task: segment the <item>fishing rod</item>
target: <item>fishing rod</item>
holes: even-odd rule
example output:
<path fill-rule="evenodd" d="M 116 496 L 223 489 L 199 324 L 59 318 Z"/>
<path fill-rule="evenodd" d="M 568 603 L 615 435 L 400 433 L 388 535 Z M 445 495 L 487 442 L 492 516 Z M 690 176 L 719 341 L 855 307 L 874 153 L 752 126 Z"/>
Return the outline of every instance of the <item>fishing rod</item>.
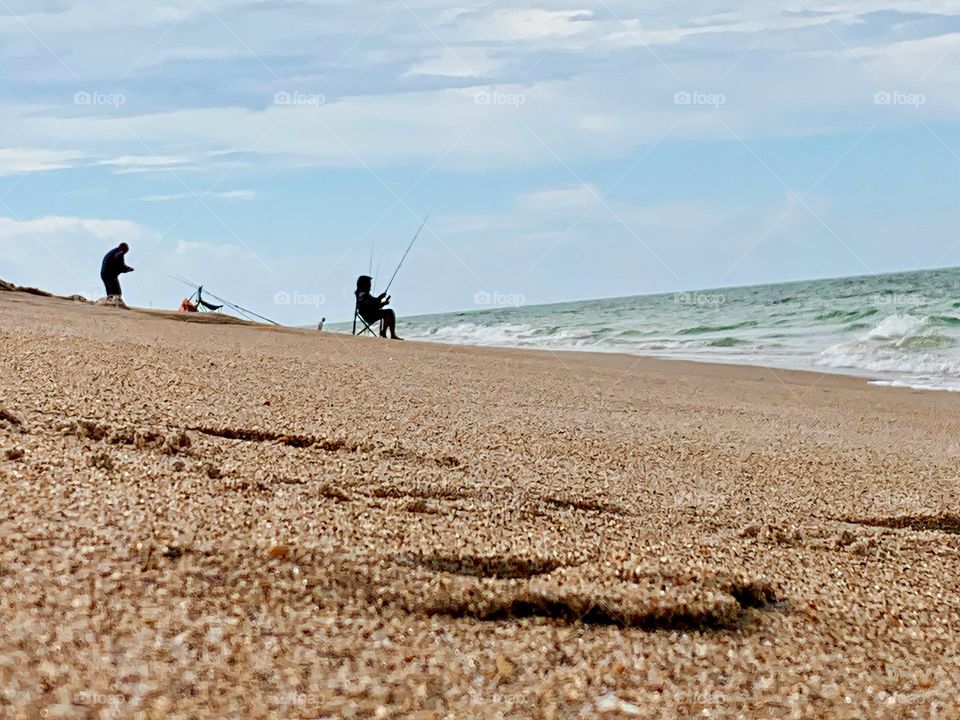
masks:
<path fill-rule="evenodd" d="M 279 327 L 279 323 L 233 303 L 207 290 L 207 295 L 248 318 L 255 318 L 266 322 Z M 163 273 L 169 277 L 176 280 L 192 288 L 196 288 L 203 287 L 198 284 L 192 282 L 181 276 L 165 273 Z"/>
<path fill-rule="evenodd" d="M 420 227 L 410 243 L 402 257 L 400 262 L 393 274 L 384 292 L 388 292 L 392 284 L 403 265 L 410 251 L 422 232 L 427 223 L 429 216 L 427 216 L 422 223 Z"/>
<path fill-rule="evenodd" d="M 220 297 L 211 292 L 208 292 L 209 296 L 223 303 L 232 309 L 245 315 L 259 319 L 275 326 L 281 326 L 281 324 L 275 321 L 253 312 Z"/>

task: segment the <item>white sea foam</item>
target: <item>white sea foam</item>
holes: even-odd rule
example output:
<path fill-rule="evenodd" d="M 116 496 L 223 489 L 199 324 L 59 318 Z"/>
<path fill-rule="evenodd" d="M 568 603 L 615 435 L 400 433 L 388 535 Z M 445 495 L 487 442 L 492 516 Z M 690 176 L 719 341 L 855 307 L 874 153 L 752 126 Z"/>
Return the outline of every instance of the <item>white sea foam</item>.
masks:
<path fill-rule="evenodd" d="M 908 388 L 917 390 L 938 391 L 960 392 L 960 381 L 952 382 L 941 378 L 931 379 L 918 379 L 907 378 L 899 380 L 872 380 L 869 384 L 880 386 L 903 388 Z"/>
<path fill-rule="evenodd" d="M 602 300 L 545 307 L 524 307 L 403 319 L 401 330 L 406 338 L 447 343 L 623 353 L 858 374 L 880 383 L 913 387 L 960 389 L 960 270 L 944 270 L 901 274 L 893 276 L 819 281 L 798 284 L 724 290 L 725 303 L 703 307 L 676 302 L 673 295 Z"/>
<path fill-rule="evenodd" d="M 470 322 L 462 322 L 455 325 L 442 326 L 434 328 L 425 333 L 417 333 L 410 335 L 411 339 L 420 339 L 465 344 L 492 345 L 510 345 L 527 337 L 537 329 L 531 325 L 519 324 L 483 325 Z"/>
<path fill-rule="evenodd" d="M 900 340 L 921 333 L 928 322 L 928 318 L 901 314 L 896 314 L 885 318 L 875 327 L 866 334 L 865 338 L 872 340 Z"/>
<path fill-rule="evenodd" d="M 960 358 L 920 352 L 908 353 L 888 349 L 872 347 L 862 343 L 845 343 L 825 348 L 816 364 L 841 369 L 861 370 L 873 373 L 907 373 L 913 375 L 941 376 L 945 378 L 960 378 Z"/>
<path fill-rule="evenodd" d="M 926 389 L 955 389 L 960 387 L 960 356 L 954 348 L 958 339 L 939 333 L 931 317 L 922 315 L 894 314 L 885 318 L 861 337 L 830 345 L 823 350 L 816 362 L 817 366 L 848 370 L 882 377 L 874 381 L 879 384 Z"/>

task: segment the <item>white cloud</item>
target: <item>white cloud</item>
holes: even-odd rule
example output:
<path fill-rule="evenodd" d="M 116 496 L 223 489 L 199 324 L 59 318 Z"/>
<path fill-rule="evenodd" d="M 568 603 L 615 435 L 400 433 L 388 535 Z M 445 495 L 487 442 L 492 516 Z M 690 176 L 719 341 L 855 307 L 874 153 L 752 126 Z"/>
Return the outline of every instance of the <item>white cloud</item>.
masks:
<path fill-rule="evenodd" d="M 573 10 L 549 10 L 538 8 L 509 8 L 495 10 L 491 13 L 481 17 L 471 16 L 461 22 L 459 31 L 465 39 L 473 41 L 493 41 L 500 42 L 558 37 L 566 37 L 583 32 L 587 29 L 587 24 L 580 21 L 588 21 L 595 15 L 591 9 Z"/>
<path fill-rule="evenodd" d="M 163 156 L 125 155 L 120 157 L 99 161 L 99 165 L 115 167 L 115 174 L 163 171 L 182 167 L 190 163 L 189 158 L 177 156 Z M 124 121 L 119 121 L 122 125 Z"/>
<path fill-rule="evenodd" d="M 29 220 L 19 220 L 8 217 L 0 217 L 0 239 L 6 240 L 62 234 L 76 234 L 99 240 L 118 241 L 140 240 L 151 235 L 145 228 L 136 222 L 124 220 L 105 220 L 76 217 L 48 216 Z"/>
<path fill-rule="evenodd" d="M 112 30 L 123 28 L 149 28 L 155 26 L 167 27 L 184 22 L 207 13 L 211 14 L 220 13 L 245 4 L 243 0 L 205 0 L 201 4 L 190 0 L 165 0 L 161 3 L 150 0 L 66 0 L 48 9 L 37 9 L 34 1 L 28 0 L 17 13 L 0 15 L 0 33 L 23 33 L 26 28 L 39 35 L 64 33 L 69 34 L 87 31 Z"/>
<path fill-rule="evenodd" d="M 0 254 L 4 259 L 4 273 L 10 273 L 5 279 L 17 284 L 34 286 L 60 294 L 80 294 L 89 298 L 100 297 L 103 293 L 99 278 L 100 262 L 104 253 L 121 242 L 129 242 L 134 248 L 148 246 L 157 240 L 156 234 L 138 223 L 132 221 L 64 216 L 46 216 L 25 220 L 0 216 Z"/>
<path fill-rule="evenodd" d="M 0 176 L 39 172 L 70 168 L 83 158 L 83 153 L 76 151 L 61 151 L 27 148 L 0 148 Z"/>
<path fill-rule="evenodd" d="M 624 119 L 617 115 L 613 114 L 583 114 L 578 119 L 578 126 L 583 130 L 594 133 L 603 133 L 616 131 L 623 126 Z"/>
<path fill-rule="evenodd" d="M 234 190 L 232 191 L 203 191 L 195 194 L 189 193 L 163 194 L 147 195 L 138 199 L 143 202 L 153 202 L 151 203 L 185 200 L 208 199 L 233 200 L 254 200 L 257 196 L 256 191 L 246 190 Z"/>
<path fill-rule="evenodd" d="M 600 189 L 590 184 L 525 193 L 519 196 L 512 212 L 481 215 L 448 216 L 437 218 L 438 233 L 451 236 L 472 235 L 494 242 L 496 238 L 509 238 L 510 244 L 521 238 L 524 242 L 549 244 L 563 238 L 583 234 L 598 237 L 608 237 L 613 233 L 633 232 L 644 236 L 652 233 L 669 241 L 689 244 L 704 240 L 704 234 L 738 221 L 756 224 L 773 211 L 768 208 L 754 208 L 689 201 L 659 202 L 632 202 L 603 196 Z"/>
<path fill-rule="evenodd" d="M 882 77 L 902 81 L 906 86 L 929 85 L 937 76 L 947 77 L 953 87 L 951 94 L 955 94 L 956 85 L 955 76 L 960 60 L 960 33 L 949 34 L 901 41 L 880 46 L 860 46 L 853 48 L 848 52 L 862 60 Z"/>
<path fill-rule="evenodd" d="M 541 190 L 521 195 L 517 200 L 517 207 L 524 212 L 543 214 L 565 214 L 573 212 L 583 212 L 589 210 L 599 203 L 600 191 L 595 185 L 578 185 L 570 187 Z"/>
<path fill-rule="evenodd" d="M 182 240 L 177 243 L 175 250 L 176 255 L 189 257 L 195 261 L 203 260 L 204 262 L 234 260 L 241 258 L 257 260 L 257 256 L 247 248 L 234 244 L 223 244 L 186 241 Z"/>
<path fill-rule="evenodd" d="M 405 73 L 407 77 L 419 75 L 471 78 L 489 77 L 506 67 L 507 62 L 493 58 L 486 48 L 462 47 L 455 49 L 448 47 L 443 47 L 438 53 L 416 64 Z"/>
<path fill-rule="evenodd" d="M 186 61 L 223 60 L 243 55 L 243 48 L 192 46 L 186 46 L 159 50 L 149 54 L 143 59 L 137 63 L 136 67 L 141 69 L 160 66 L 171 62 Z"/>
<path fill-rule="evenodd" d="M 661 137 L 672 124 L 678 124 L 670 139 L 710 137 L 728 133 L 716 120 L 718 112 L 695 112 L 674 105 L 675 80 L 646 76 L 646 92 L 608 94 L 594 77 L 584 76 L 565 81 L 542 82 L 530 85 L 500 85 L 349 97 L 317 107 L 267 105 L 261 110 L 236 107 L 201 108 L 120 118 L 109 116 L 64 119 L 46 118 L 36 120 L 33 130 L 74 143 L 99 145 L 132 134 L 153 149 L 191 147 L 197 156 L 238 148 L 250 151 L 250 156 L 281 164 L 371 168 L 376 169 L 414 162 L 443 169 L 476 170 L 557 165 L 559 156 L 568 162 L 578 157 L 624 157 L 633 150 Z M 151 171 L 192 166 L 188 158 L 177 156 L 143 157 L 126 155 L 103 163 L 118 168 L 118 172 Z M 725 108 L 727 122 L 738 125 L 730 116 L 736 111 L 752 116 L 751 108 Z M 628 116 L 631 122 L 617 121 Z"/>
<path fill-rule="evenodd" d="M 632 207 L 622 203 L 614 207 L 617 222 L 622 222 L 636 232 L 641 233 L 653 231 L 669 237 L 673 241 L 690 243 L 710 240 L 709 233 L 732 221 L 748 219 L 755 222 L 765 213 L 773 212 L 767 208 L 747 208 L 734 205 L 720 205 L 701 202 L 683 201 L 673 201 L 654 204 L 639 204 Z M 714 234 L 714 239 L 721 240 L 727 237 L 723 234 Z"/>
<path fill-rule="evenodd" d="M 247 162 L 380 168 L 415 162 L 428 166 L 442 156 L 441 169 L 523 168 L 556 164 L 550 148 L 566 160 L 626 157 L 670 131 L 668 140 L 730 139 L 729 127 L 743 137 L 794 137 L 862 130 L 876 118 L 897 122 L 896 114 L 878 114 L 872 103 L 873 81 L 859 60 L 874 63 L 881 81 L 901 81 L 904 67 L 929 67 L 953 37 L 903 42 L 892 33 L 858 31 L 865 12 L 886 7 L 908 12 L 950 12 L 949 2 L 809 2 L 809 12 L 788 14 L 764 2 L 750 0 L 731 12 L 704 14 L 689 3 L 652 2 L 640 21 L 636 5 L 614 0 L 594 11 L 564 1 L 551 8 L 519 8 L 498 0 L 477 9 L 443 7 L 432 0 L 410 1 L 411 12 L 378 12 L 334 2 L 259 3 L 257 19 L 263 31 L 252 35 L 234 21 L 253 22 L 242 0 L 211 1 L 210 8 L 236 31 L 276 77 L 244 85 L 245 99 L 222 99 L 221 85 L 196 87 L 189 98 L 157 105 L 170 111 L 158 111 L 128 103 L 124 115 L 65 117 L 47 108 L 0 114 L 0 122 L 24 144 L 41 145 L 64 140 L 97 156 L 118 156 L 101 162 L 119 174 L 213 167 L 218 153 L 254 149 Z M 281 17 L 288 21 L 313 4 L 330 10 L 338 32 L 370 30 L 363 43 L 338 61 L 338 54 L 310 63 L 330 66 L 313 73 L 294 63 L 300 52 L 273 23 Z M 218 21 L 215 45 L 199 44 L 193 23 L 209 22 L 204 13 L 193 13 L 137 64 L 140 69 L 179 58 L 218 60 L 244 48 Z M 25 15 L 26 22 L 65 23 L 72 13 L 82 35 L 81 14 L 104 13 L 107 28 L 130 13 L 129 4 L 145 16 L 126 19 L 131 27 L 157 22 L 154 6 L 135 0 L 124 3 L 73 0 L 60 12 Z M 326 105 L 306 107 L 272 105 L 276 87 L 328 92 Z M 679 107 L 671 101 L 676 91 L 724 92 L 727 102 L 723 108 Z M 510 68 L 516 82 L 463 88 L 464 83 L 498 75 Z M 956 117 L 958 109 L 930 103 L 915 117 Z M 193 11 L 190 1 L 164 3 L 165 19 Z M 950 78 L 960 52 L 942 61 L 937 74 Z M 819 31 L 814 52 L 791 37 Z M 956 97 L 942 81 L 924 92 L 942 98 Z M 904 55 L 904 63 L 882 60 L 886 47 Z M 844 41 L 859 54 L 856 60 L 834 33 L 861 33 Z M 475 100 L 480 93 L 505 100 L 484 106 Z M 144 145 L 133 134 L 157 152 L 155 157 L 137 155 Z M 654 56 L 646 48 L 672 46 Z M 342 75 L 348 76 L 349 97 L 344 95 Z M 181 156 L 185 148 L 200 161 Z M 832 29 L 815 30 L 828 20 Z M 186 23 L 192 32 L 177 35 Z"/>

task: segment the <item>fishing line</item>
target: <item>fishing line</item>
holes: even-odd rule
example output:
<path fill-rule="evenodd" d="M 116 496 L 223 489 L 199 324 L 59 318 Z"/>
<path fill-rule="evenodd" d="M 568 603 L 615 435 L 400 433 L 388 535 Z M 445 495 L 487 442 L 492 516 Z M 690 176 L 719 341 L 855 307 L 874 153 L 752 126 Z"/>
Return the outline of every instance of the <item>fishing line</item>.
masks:
<path fill-rule="evenodd" d="M 410 251 L 422 232 L 427 223 L 429 216 L 427 216 L 423 222 L 404 253 L 399 264 L 393 274 L 384 292 L 388 292 L 392 284 L 403 265 Z"/>

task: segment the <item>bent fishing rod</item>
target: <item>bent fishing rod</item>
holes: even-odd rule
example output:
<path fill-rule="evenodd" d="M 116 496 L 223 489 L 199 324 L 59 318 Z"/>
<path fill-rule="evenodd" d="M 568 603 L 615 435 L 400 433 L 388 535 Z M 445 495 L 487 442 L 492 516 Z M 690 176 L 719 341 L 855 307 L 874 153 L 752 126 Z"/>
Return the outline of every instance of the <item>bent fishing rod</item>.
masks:
<path fill-rule="evenodd" d="M 426 225 L 429 219 L 428 215 L 422 223 L 420 227 L 408 246 L 391 278 L 384 291 L 384 294 L 388 292 L 392 284 L 403 265 L 409 253 L 418 239 Z"/>
<path fill-rule="evenodd" d="M 281 326 L 281 324 L 222 298 L 207 290 L 207 295 L 248 318 L 255 318 L 276 326 Z M 168 277 L 184 284 L 192 288 L 198 288 L 203 286 L 190 281 L 181 276 L 165 273 L 164 274 Z"/>

